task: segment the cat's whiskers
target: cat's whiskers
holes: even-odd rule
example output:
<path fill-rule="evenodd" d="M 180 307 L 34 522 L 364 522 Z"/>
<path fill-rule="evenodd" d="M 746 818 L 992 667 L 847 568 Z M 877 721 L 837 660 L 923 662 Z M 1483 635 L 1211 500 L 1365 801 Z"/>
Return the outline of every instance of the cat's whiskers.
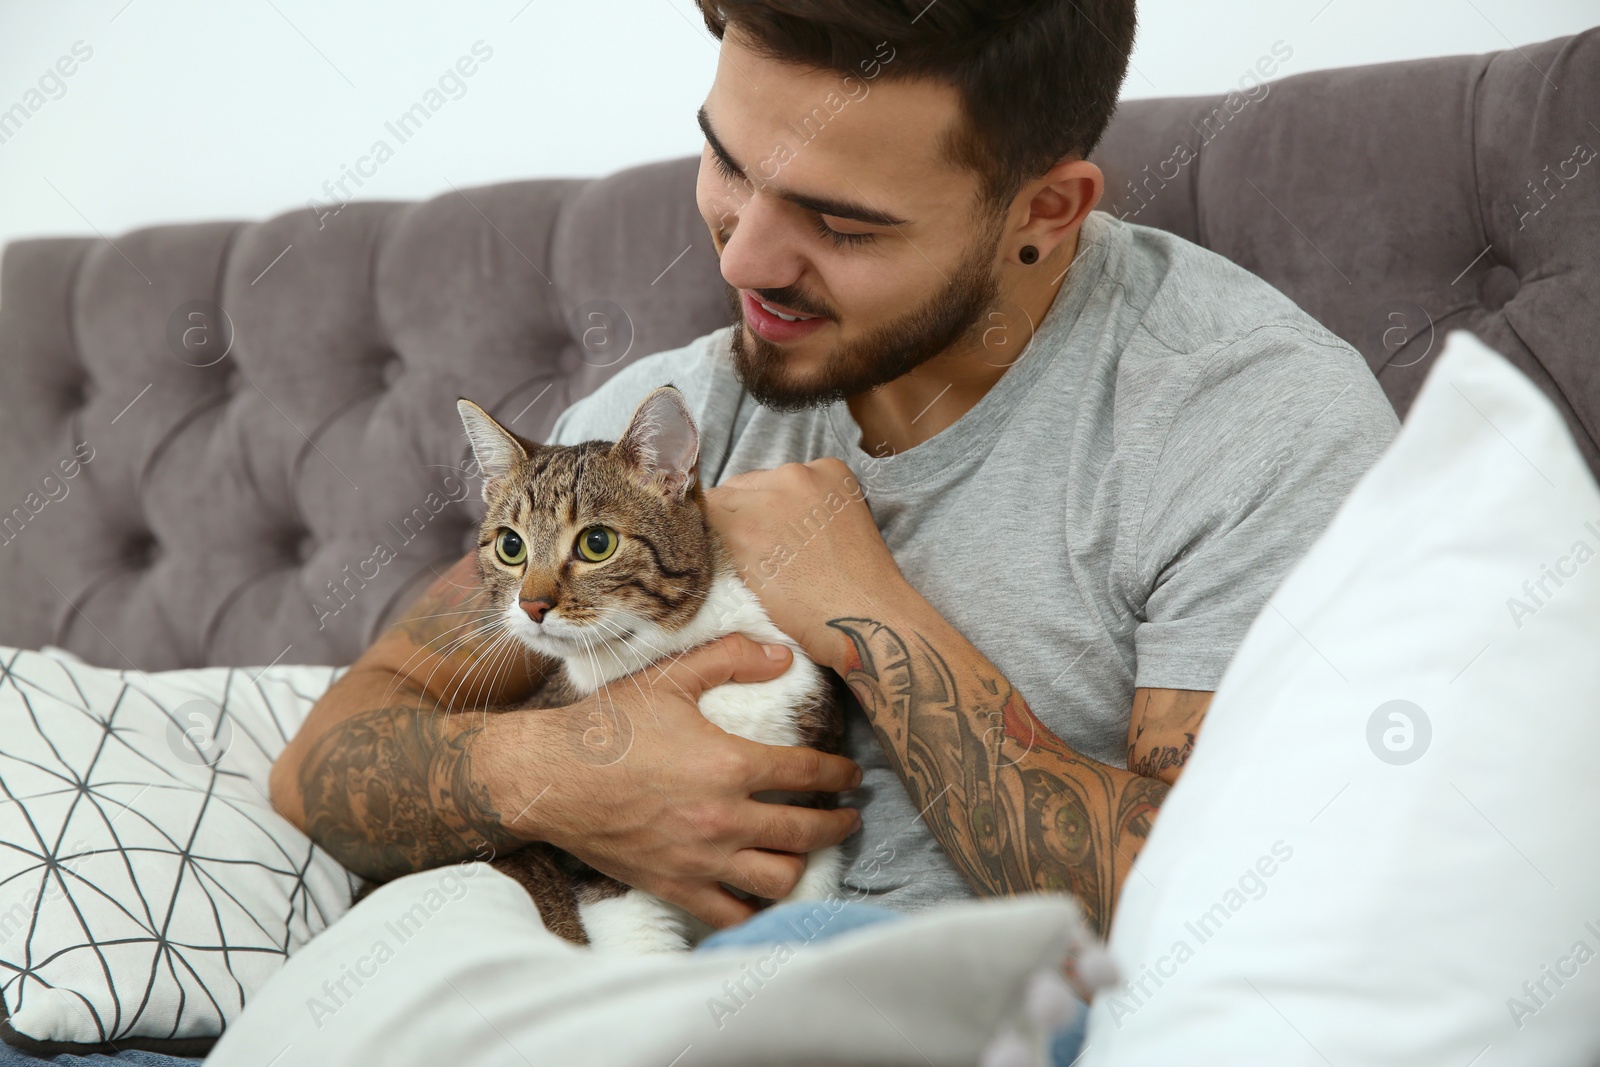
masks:
<path fill-rule="evenodd" d="M 613 628 L 620 630 L 619 624 L 615 623 L 607 613 L 596 615 L 595 626 L 611 632 L 611 637 L 624 644 L 629 639 L 627 635 L 620 632 L 615 632 Z M 671 655 L 667 651 L 657 648 L 635 631 L 631 636 L 656 655 L 651 663 L 655 663 Z M 655 714 L 653 701 L 649 697 L 638 677 L 638 671 L 634 670 L 624 676 L 635 686 Z M 613 702 L 615 708 L 614 698 L 609 695 L 610 682 L 605 682 L 601 687 Z M 599 676 L 598 664 L 596 664 L 596 676 Z"/>
<path fill-rule="evenodd" d="M 624 643 L 631 639 L 653 654 L 652 663 L 673 654 L 668 650 L 658 647 L 638 632 L 634 631 L 631 635 L 619 633 L 614 636 L 618 641 Z M 596 626 L 612 626 L 616 625 L 609 617 L 601 616 L 596 619 Z"/>
<path fill-rule="evenodd" d="M 603 631 L 608 639 L 606 644 L 626 644 L 628 636 L 603 613 L 596 615 L 593 625 Z M 599 668 L 597 660 L 595 666 L 597 678 L 599 675 Z M 602 688 L 608 688 L 610 683 L 606 682 L 602 684 Z M 642 637 L 640 643 L 644 643 Z M 635 672 L 630 672 L 630 676 Z"/>
<path fill-rule="evenodd" d="M 653 701 L 649 700 L 644 688 L 638 677 L 638 671 L 634 671 L 625 676 L 634 684 L 651 708 L 653 714 L 655 714 Z M 649 642 L 641 637 L 639 641 L 652 651 L 657 653 L 656 659 L 651 662 L 658 662 L 669 654 L 651 646 Z M 608 619 L 602 616 L 597 618 L 596 624 L 600 626 L 614 625 Z M 609 682 L 603 688 L 609 689 Z M 659 724 L 659 715 L 657 719 Z"/>
<path fill-rule="evenodd" d="M 631 633 L 627 632 L 607 614 L 603 612 L 595 617 L 594 626 L 605 630 L 609 639 L 607 643 L 628 647 L 630 641 L 635 641 L 654 654 L 656 660 L 668 654 L 665 651 L 656 647 L 635 630 Z"/>
<path fill-rule="evenodd" d="M 472 702 L 461 703 L 459 699 L 466 682 L 474 676 L 481 680 L 492 664 L 494 678 L 490 680 L 488 685 L 481 688 L 486 708 L 489 695 L 495 692 L 495 682 L 508 662 L 501 654 L 507 646 L 507 641 L 511 636 L 509 626 L 502 623 L 498 630 L 485 635 L 472 652 L 468 668 L 460 674 L 454 686 L 447 690 L 441 703 L 447 713 L 458 711 L 472 711 L 474 706 Z"/>
<path fill-rule="evenodd" d="M 458 631 L 477 624 L 479 619 L 484 620 L 484 624 L 492 624 L 496 618 L 482 609 L 477 609 L 473 612 L 478 619 L 471 619 L 452 627 L 425 642 L 409 655 L 396 671 L 397 680 L 394 688 L 385 694 L 384 700 L 385 704 L 400 685 L 409 680 L 408 669 L 415 659 L 435 654 L 429 647 L 438 641 L 447 641 L 446 650 L 452 644 L 461 640 L 464 635 L 469 640 L 474 634 L 450 636 Z M 437 654 L 443 656 L 449 653 L 442 648 Z"/>
<path fill-rule="evenodd" d="M 444 667 L 449 656 L 459 648 L 465 646 L 467 642 L 480 638 L 507 624 L 504 618 L 497 616 L 492 616 L 485 622 L 466 633 L 456 637 L 436 653 L 439 659 L 422 683 L 417 706 L 418 711 L 423 710 L 423 700 L 434 675 Z M 463 680 L 470 676 L 470 671 L 464 671 L 461 676 Z M 443 710 L 448 710 L 448 704 Z M 436 707 L 435 711 L 441 710 Z"/>
<path fill-rule="evenodd" d="M 440 618 L 452 615 L 479 614 L 492 609 L 481 607 L 475 607 L 452 611 L 417 615 L 409 613 L 406 617 L 407 622 L 424 619 Z"/>
<path fill-rule="evenodd" d="M 475 613 L 477 617 L 468 619 L 447 629 L 419 645 L 401 665 L 400 670 L 404 671 L 414 659 L 434 653 L 430 648 L 435 642 L 455 640 L 458 631 L 480 624 L 480 620 L 487 619 L 486 614 L 481 610 Z"/>
<path fill-rule="evenodd" d="M 450 637 L 441 649 L 428 651 L 426 644 L 408 657 L 397 670 L 395 680 L 382 698 L 385 703 L 398 694 L 399 689 L 406 684 L 417 685 L 408 670 L 414 660 L 431 655 L 438 656 L 438 661 L 426 680 L 421 684 L 418 705 L 419 711 L 422 705 L 421 697 L 426 695 L 427 684 L 431 681 L 432 677 L 445 663 L 450 654 L 458 647 L 493 628 L 495 621 L 491 619 L 474 627 L 466 633 Z M 451 630 L 467 628 L 473 623 L 465 623 Z M 449 635 L 441 634 L 436 640 L 444 639 Z"/>
<path fill-rule="evenodd" d="M 579 639 L 583 652 L 588 656 L 597 679 L 601 676 L 601 672 L 598 656 L 594 649 L 593 642 L 585 635 L 580 634 Z M 611 710 L 610 718 L 612 722 L 619 722 L 619 716 L 614 698 L 610 692 L 609 682 L 602 682 L 595 692 L 597 699 L 602 698 L 609 702 Z M 641 695 L 645 695 L 641 685 Z"/>
<path fill-rule="evenodd" d="M 485 726 L 490 713 L 491 695 L 498 691 L 500 678 L 510 664 L 514 663 L 519 654 L 526 655 L 526 646 L 507 626 L 481 651 L 474 661 L 474 666 L 493 655 L 508 651 L 510 655 L 501 657 L 494 668 L 488 685 L 482 690 L 482 715 Z M 464 709 L 470 711 L 472 707 Z"/>
<path fill-rule="evenodd" d="M 480 669 L 489 656 L 499 651 L 508 635 L 510 628 L 502 618 L 498 622 L 498 630 L 489 634 L 475 650 L 468 665 L 459 674 L 454 686 L 447 690 L 441 703 L 446 711 L 455 710 L 455 697 L 470 678 L 480 673 Z M 484 691 L 486 695 L 495 690 L 492 682 Z M 496 676 L 504 665 L 502 661 L 496 669 Z"/>

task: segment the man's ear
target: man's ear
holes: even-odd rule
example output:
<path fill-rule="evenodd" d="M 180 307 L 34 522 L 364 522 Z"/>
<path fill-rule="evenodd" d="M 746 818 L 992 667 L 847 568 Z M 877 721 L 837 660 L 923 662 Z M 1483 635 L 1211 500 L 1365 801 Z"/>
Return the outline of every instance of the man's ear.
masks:
<path fill-rule="evenodd" d="M 491 481 L 507 476 L 514 464 L 528 458 L 528 453 L 516 436 L 506 429 L 478 405 L 462 397 L 458 402 L 457 407 L 483 478 L 483 492 L 485 500 L 489 500 Z"/>
<path fill-rule="evenodd" d="M 659 489 L 676 502 L 682 502 L 696 484 L 699 454 L 699 435 L 688 407 L 679 390 L 669 384 L 655 389 L 637 407 L 626 430 L 613 448 L 613 453 L 627 460 L 651 486 Z"/>

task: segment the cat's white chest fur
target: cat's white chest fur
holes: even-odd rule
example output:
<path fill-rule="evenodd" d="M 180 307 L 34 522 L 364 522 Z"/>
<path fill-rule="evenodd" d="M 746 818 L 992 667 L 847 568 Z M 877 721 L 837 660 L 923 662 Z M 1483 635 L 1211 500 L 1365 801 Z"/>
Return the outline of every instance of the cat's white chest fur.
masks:
<path fill-rule="evenodd" d="M 757 682 L 728 682 L 703 692 L 697 706 L 706 718 L 729 733 L 768 745 L 793 746 L 802 742 L 796 716 L 828 681 L 823 673 L 801 647 L 773 624 L 757 598 L 735 573 L 723 573 L 714 578 L 702 608 L 688 626 L 670 633 L 653 624 L 629 619 L 635 635 L 627 640 L 593 648 L 592 653 L 564 660 L 571 686 L 585 695 L 656 661 L 736 631 L 760 642 L 787 645 L 795 657 L 786 671 L 776 678 Z M 598 951 L 633 953 L 681 952 L 713 929 L 682 909 L 636 888 L 620 896 L 580 905 L 580 915 L 592 946 Z M 844 858 L 840 846 L 830 846 L 808 853 L 806 869 L 796 887 L 778 903 L 825 899 L 837 893 Z M 757 798 L 781 801 L 785 794 L 757 794 Z"/>

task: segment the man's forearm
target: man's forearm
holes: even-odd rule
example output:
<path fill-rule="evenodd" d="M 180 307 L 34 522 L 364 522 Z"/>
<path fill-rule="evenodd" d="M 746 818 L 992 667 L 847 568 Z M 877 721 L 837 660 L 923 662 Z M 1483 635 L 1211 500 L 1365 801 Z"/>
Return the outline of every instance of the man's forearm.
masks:
<path fill-rule="evenodd" d="M 486 714 L 493 707 L 521 706 L 548 675 L 547 664 L 493 627 L 493 613 L 478 580 L 475 553 L 468 553 L 447 569 L 314 705 L 307 720 L 274 762 L 269 788 L 275 808 L 349 868 L 377 881 L 471 856 L 482 858 L 516 843 L 504 829 L 490 783 L 504 784 L 520 767 L 484 773 L 499 753 L 512 749 L 498 735 L 536 728 L 524 718 Z M 500 804 L 516 812 L 526 801 L 512 798 Z"/>
<path fill-rule="evenodd" d="M 1108 932 L 1118 894 L 1169 786 L 1164 782 L 1103 764 L 1078 754 L 1047 729 L 998 669 L 918 595 L 894 606 L 894 620 L 850 616 L 831 619 L 828 624 L 846 636 L 834 665 L 859 699 L 886 754 L 936 838 L 976 892 L 982 895 L 1006 895 L 1038 891 L 1070 891 L 1081 901 L 1090 924 L 1103 935 Z"/>
<path fill-rule="evenodd" d="M 416 688 L 349 676 L 350 690 L 348 697 L 368 707 L 334 723 L 318 736 L 296 763 L 283 768 L 296 774 L 298 811 L 285 811 L 308 835 L 346 867 L 368 879 L 380 881 L 467 858 L 488 859 L 524 843 L 507 829 L 487 783 L 481 752 L 514 725 L 507 716 L 445 712 Z M 384 684 L 384 701 L 374 700 L 364 689 Z"/>

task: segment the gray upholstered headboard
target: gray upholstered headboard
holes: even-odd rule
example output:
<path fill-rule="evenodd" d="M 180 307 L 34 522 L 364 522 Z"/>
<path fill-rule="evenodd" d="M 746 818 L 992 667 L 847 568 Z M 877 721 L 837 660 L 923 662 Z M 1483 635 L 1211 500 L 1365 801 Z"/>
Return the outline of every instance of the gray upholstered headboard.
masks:
<path fill-rule="evenodd" d="M 14 242 L 0 265 L 0 644 L 64 646 L 99 664 L 146 668 L 279 662 L 347 663 L 437 569 L 467 550 L 480 504 L 456 470 L 468 453 L 452 402 L 461 394 L 483 402 L 525 436 L 542 440 L 560 410 L 632 360 L 687 341 L 726 323 L 722 284 L 693 196 L 697 156 L 633 169 L 599 180 L 528 181 L 450 193 L 420 204 L 353 203 L 331 216 L 301 208 L 264 222 L 159 226 L 105 240 L 72 238 Z M 1399 411 L 1408 406 L 1450 327 L 1468 327 L 1515 361 L 1558 400 L 1590 462 L 1600 467 L 1600 158 L 1600 31 L 1514 51 L 1302 74 L 1243 96 L 1136 101 L 1124 106 L 1096 156 L 1110 178 L 1103 209 L 1208 246 L 1266 278 L 1366 354 Z"/>

